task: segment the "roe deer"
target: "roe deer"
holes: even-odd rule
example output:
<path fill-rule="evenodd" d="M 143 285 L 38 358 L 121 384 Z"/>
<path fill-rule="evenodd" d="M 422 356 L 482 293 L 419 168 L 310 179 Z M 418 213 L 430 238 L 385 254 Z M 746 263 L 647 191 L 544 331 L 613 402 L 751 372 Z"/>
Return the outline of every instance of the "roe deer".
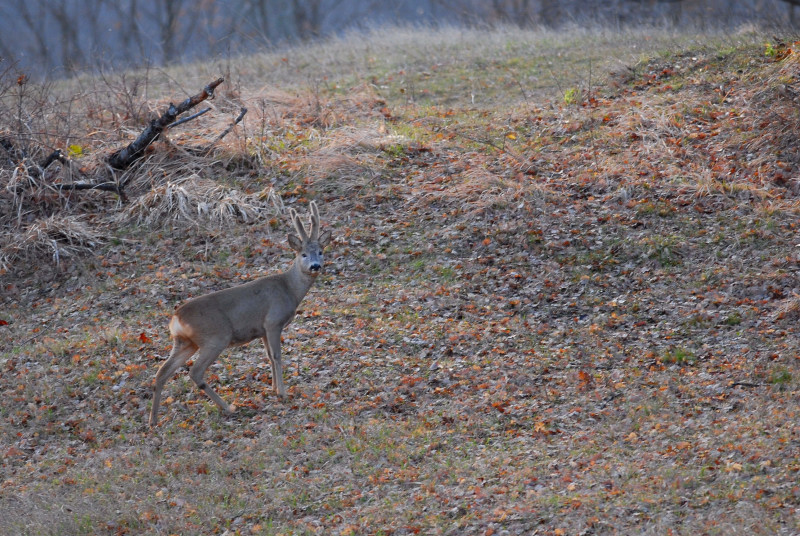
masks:
<path fill-rule="evenodd" d="M 311 231 L 308 235 L 299 215 L 291 208 L 290 215 L 297 235 L 288 234 L 289 245 L 297 254 L 291 267 L 282 273 L 268 276 L 231 288 L 189 300 L 176 310 L 169 325 L 173 346 L 169 357 L 156 374 L 153 401 L 149 421 L 151 427 L 156 426 L 162 389 L 165 383 L 193 354 L 198 353 L 189 373 L 192 380 L 226 413 L 233 413 L 237 407 L 225 403 L 220 396 L 204 382 L 205 371 L 227 347 L 246 344 L 259 337 L 265 344 L 272 371 L 272 388 L 283 399 L 286 395 L 282 375 L 281 352 L 281 332 L 292 320 L 299 305 L 321 271 L 323 260 L 322 251 L 331 239 L 330 229 L 320 233 L 320 220 L 317 205 L 311 201 Z"/>

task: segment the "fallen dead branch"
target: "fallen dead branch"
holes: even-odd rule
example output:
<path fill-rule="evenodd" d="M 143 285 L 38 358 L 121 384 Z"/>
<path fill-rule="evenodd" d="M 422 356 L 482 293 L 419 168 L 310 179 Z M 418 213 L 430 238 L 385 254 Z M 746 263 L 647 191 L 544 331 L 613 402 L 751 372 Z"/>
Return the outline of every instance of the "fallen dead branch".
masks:
<path fill-rule="evenodd" d="M 178 105 L 171 104 L 165 112 L 158 118 L 153 120 L 145 130 L 128 146 L 111 154 L 107 161 L 112 168 L 119 170 L 127 169 L 131 165 L 142 155 L 144 151 L 154 140 L 158 138 L 167 127 L 175 122 L 178 116 L 191 109 L 201 102 L 213 96 L 215 88 L 223 82 L 225 78 L 219 78 L 205 87 L 200 93 L 188 98 Z"/>
<path fill-rule="evenodd" d="M 234 127 L 240 123 L 248 111 L 246 107 L 242 107 L 239 115 L 218 137 L 208 144 L 204 152 L 206 155 L 210 152 L 212 148 L 231 132 Z"/>
<path fill-rule="evenodd" d="M 168 128 L 173 128 L 177 126 L 188 122 L 194 119 L 203 115 L 211 110 L 211 108 L 207 108 L 200 111 L 190 116 L 178 120 L 171 124 L 166 127 Z"/>

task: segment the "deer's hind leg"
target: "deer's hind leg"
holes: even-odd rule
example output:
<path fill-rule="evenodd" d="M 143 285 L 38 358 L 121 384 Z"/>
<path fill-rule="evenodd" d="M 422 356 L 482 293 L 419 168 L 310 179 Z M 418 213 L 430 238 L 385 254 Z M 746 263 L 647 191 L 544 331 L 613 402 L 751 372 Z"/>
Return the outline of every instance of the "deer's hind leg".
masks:
<path fill-rule="evenodd" d="M 152 427 L 156 425 L 159 410 L 161 393 L 166 381 L 197 351 L 198 347 L 189 340 L 182 337 L 175 337 L 173 340 L 173 346 L 169 358 L 162 365 L 159 369 L 156 375 L 152 406 L 149 421 L 149 426 Z"/>
<path fill-rule="evenodd" d="M 204 376 L 207 369 L 218 357 L 228 344 L 220 345 L 209 344 L 199 348 L 196 360 L 190 370 L 190 376 L 197 386 L 204 391 L 209 398 L 225 413 L 233 413 L 237 410 L 234 404 L 228 405 L 204 380 Z"/>

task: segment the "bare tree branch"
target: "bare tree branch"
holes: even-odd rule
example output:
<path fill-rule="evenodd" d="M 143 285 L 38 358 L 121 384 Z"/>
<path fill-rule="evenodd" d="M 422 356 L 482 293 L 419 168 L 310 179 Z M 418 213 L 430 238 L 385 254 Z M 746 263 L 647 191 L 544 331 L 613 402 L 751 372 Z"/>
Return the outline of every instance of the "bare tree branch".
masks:
<path fill-rule="evenodd" d="M 188 98 L 177 106 L 170 104 L 169 108 L 158 118 L 151 121 L 150 125 L 140 134 L 138 138 L 126 147 L 111 154 L 107 161 L 113 169 L 124 170 L 139 158 L 147 147 L 170 125 L 176 121 L 177 117 L 213 95 L 214 91 L 225 79 L 219 78 L 205 87 L 200 93 Z"/>
<path fill-rule="evenodd" d="M 246 107 L 242 107 L 239 115 L 217 138 L 208 144 L 204 152 L 207 154 L 213 147 L 217 143 L 230 133 L 235 126 L 240 123 L 248 111 Z"/>
<path fill-rule="evenodd" d="M 173 123 L 167 126 L 167 128 L 173 128 L 177 126 L 190 121 L 206 113 L 212 109 L 210 107 L 205 109 L 192 115 L 176 121 Z"/>

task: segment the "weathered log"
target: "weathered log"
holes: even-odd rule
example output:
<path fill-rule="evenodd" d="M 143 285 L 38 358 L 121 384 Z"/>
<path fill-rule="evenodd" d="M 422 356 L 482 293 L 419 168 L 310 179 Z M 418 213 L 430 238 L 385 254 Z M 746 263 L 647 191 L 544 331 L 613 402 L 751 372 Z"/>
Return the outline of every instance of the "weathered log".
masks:
<path fill-rule="evenodd" d="M 171 103 L 168 108 L 159 118 L 152 120 L 146 129 L 140 134 L 138 138 L 126 147 L 111 154 L 106 162 L 114 169 L 124 170 L 134 163 L 144 152 L 147 147 L 170 125 L 176 121 L 177 117 L 213 95 L 214 91 L 225 79 L 219 78 L 205 87 L 200 93 L 188 98 L 177 106 Z"/>

